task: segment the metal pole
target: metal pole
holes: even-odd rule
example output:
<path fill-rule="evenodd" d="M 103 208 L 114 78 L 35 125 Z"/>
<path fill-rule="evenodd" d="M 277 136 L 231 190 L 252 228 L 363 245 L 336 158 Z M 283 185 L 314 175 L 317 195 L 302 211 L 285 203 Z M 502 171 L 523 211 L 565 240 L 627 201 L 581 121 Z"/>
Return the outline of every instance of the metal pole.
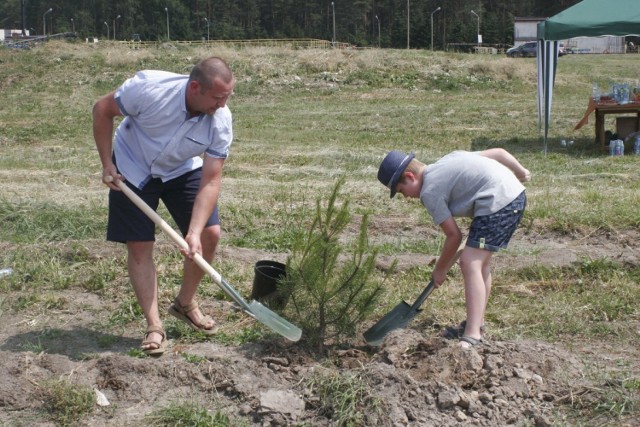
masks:
<path fill-rule="evenodd" d="M 110 34 L 110 29 L 106 21 L 104 21 L 104 25 L 106 26 L 107 30 L 107 40 L 111 39 L 110 38 L 109 36 Z"/>
<path fill-rule="evenodd" d="M 410 47 L 410 0 L 407 0 L 407 49 L 411 48 Z"/>
<path fill-rule="evenodd" d="M 378 26 L 378 47 L 379 49 L 381 45 L 380 40 L 380 21 L 377 15 L 375 15 L 375 18 L 377 22 Z"/>
<path fill-rule="evenodd" d="M 209 21 L 207 17 L 204 18 L 204 19 L 207 25 L 207 42 L 209 42 Z"/>
<path fill-rule="evenodd" d="M 75 33 L 75 26 L 74 19 L 72 18 L 70 18 L 70 20 L 72 24 L 72 32 Z"/>
<path fill-rule="evenodd" d="M 334 2 L 331 2 L 332 9 L 333 27 L 333 31 L 332 46 L 335 45 L 336 39 L 335 20 L 335 9 Z"/>
<path fill-rule="evenodd" d="M 434 50 L 433 35 L 433 15 L 437 12 L 441 10 L 441 7 L 436 8 L 431 14 L 431 48 L 432 52 Z"/>
<path fill-rule="evenodd" d="M 166 17 L 167 34 L 167 38 L 168 42 L 170 40 L 169 23 L 169 18 L 168 9 L 169 8 L 165 7 Z"/>
<path fill-rule="evenodd" d="M 471 9 L 471 13 L 477 17 L 477 42 L 478 48 L 480 45 L 480 18 L 478 14 L 472 10 Z"/>
<path fill-rule="evenodd" d="M 113 40 L 116 40 L 116 20 L 122 17 L 120 16 L 122 15 L 117 15 L 117 16 L 113 21 Z"/>
<path fill-rule="evenodd" d="M 43 35 L 46 36 L 46 15 L 51 12 L 52 12 L 52 8 L 49 8 L 43 15 Z"/>
<path fill-rule="evenodd" d="M 26 36 L 25 16 L 25 0 L 21 0 L 21 32 L 23 37 Z"/>

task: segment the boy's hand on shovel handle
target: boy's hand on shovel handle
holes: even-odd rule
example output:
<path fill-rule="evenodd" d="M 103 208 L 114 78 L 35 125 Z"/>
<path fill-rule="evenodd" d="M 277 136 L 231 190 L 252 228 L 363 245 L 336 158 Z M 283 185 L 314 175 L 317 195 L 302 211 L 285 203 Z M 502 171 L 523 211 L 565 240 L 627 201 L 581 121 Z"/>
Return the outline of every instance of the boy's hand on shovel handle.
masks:
<path fill-rule="evenodd" d="M 432 273 L 432 279 L 434 282 L 434 288 L 438 288 L 440 285 L 446 281 L 449 270 L 456 264 L 460 257 L 464 249 L 466 240 L 463 239 L 455 254 L 443 271 L 436 269 Z"/>

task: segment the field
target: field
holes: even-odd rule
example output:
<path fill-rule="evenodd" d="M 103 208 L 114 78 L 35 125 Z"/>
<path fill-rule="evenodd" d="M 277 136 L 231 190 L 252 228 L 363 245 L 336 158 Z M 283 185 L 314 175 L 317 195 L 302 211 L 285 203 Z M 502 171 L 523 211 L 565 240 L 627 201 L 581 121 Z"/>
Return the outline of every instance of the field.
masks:
<path fill-rule="evenodd" d="M 640 207 L 638 156 L 610 157 L 594 144 L 593 121 L 574 133 L 573 128 L 585 112 L 593 81 L 605 88 L 610 81 L 637 81 L 637 55 L 567 55 L 559 59 L 547 153 L 538 132 L 535 60 L 411 50 L 219 49 L 165 45 L 136 51 L 121 46 L 51 42 L 29 50 L 0 50 L 0 266 L 14 271 L 0 278 L 0 425 L 179 425 L 218 426 L 319 425 L 640 426 L 640 304 L 638 250 Z M 378 275 L 396 258 L 399 264 L 377 312 L 358 328 L 362 332 L 402 300 L 413 301 L 429 280 L 432 262 L 442 243 L 442 235 L 416 200 L 392 199 L 376 179 L 377 166 L 390 149 L 412 151 L 427 164 L 455 149 L 508 148 L 532 173 L 525 216 L 508 249 L 494 257 L 494 288 L 487 312 L 487 343 L 466 353 L 437 336 L 441 328 L 464 319 L 463 285 L 456 267 L 447 282 L 427 299 L 422 312 L 406 329 L 392 333 L 381 348 L 368 347 L 359 334 L 348 346 L 328 346 L 328 354 L 315 354 L 300 344 L 287 342 L 240 313 L 210 280 L 200 287 L 198 299 L 204 311 L 221 322 L 221 331 L 210 339 L 165 316 L 171 349 L 160 358 L 147 358 L 137 349 L 145 326 L 127 277 L 125 247 L 104 241 L 108 190 L 100 183 L 101 167 L 92 137 L 92 103 L 140 69 L 163 69 L 187 74 L 197 59 L 212 54 L 223 56 L 234 70 L 238 85 L 229 104 L 234 115 L 234 143 L 225 167 L 220 203 L 223 237 L 213 266 L 246 297 L 250 294 L 255 262 L 264 259 L 287 260 L 293 231 L 310 225 L 316 200 L 326 197 L 340 177 L 346 177 L 342 197 L 349 200 L 355 224 L 345 241 L 355 237 L 359 217 L 369 214 L 368 242 L 379 250 Z M 169 239 L 158 233 L 156 252 L 162 307 L 168 307 L 180 285 L 181 257 Z M 96 404 L 97 389 L 111 404 Z M 613 117 L 607 116 L 606 129 L 616 131 Z"/>

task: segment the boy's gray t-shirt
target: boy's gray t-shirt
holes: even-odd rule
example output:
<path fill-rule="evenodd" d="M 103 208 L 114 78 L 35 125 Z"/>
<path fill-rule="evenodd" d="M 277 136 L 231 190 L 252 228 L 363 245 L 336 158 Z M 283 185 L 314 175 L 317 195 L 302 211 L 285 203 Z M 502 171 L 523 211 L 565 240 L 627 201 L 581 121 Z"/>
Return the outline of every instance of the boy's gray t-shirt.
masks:
<path fill-rule="evenodd" d="M 440 224 L 450 217 L 473 217 L 493 214 L 506 206 L 526 189 L 515 176 L 511 170 L 497 161 L 481 155 L 477 152 L 454 151 L 425 168 L 420 196 L 421 201 L 428 211 L 436 224 Z"/>

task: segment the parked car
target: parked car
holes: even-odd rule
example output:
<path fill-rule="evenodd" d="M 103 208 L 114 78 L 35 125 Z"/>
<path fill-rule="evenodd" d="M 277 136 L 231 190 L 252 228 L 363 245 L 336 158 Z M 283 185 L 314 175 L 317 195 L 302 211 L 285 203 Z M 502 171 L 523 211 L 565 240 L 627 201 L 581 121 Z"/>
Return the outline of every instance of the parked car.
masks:
<path fill-rule="evenodd" d="M 573 53 L 570 48 L 568 48 L 562 43 L 560 43 L 558 47 L 558 57 L 563 56 L 569 53 Z"/>
<path fill-rule="evenodd" d="M 509 57 L 537 57 L 537 42 L 528 42 L 517 46 L 513 47 L 507 50 L 505 54 Z"/>

